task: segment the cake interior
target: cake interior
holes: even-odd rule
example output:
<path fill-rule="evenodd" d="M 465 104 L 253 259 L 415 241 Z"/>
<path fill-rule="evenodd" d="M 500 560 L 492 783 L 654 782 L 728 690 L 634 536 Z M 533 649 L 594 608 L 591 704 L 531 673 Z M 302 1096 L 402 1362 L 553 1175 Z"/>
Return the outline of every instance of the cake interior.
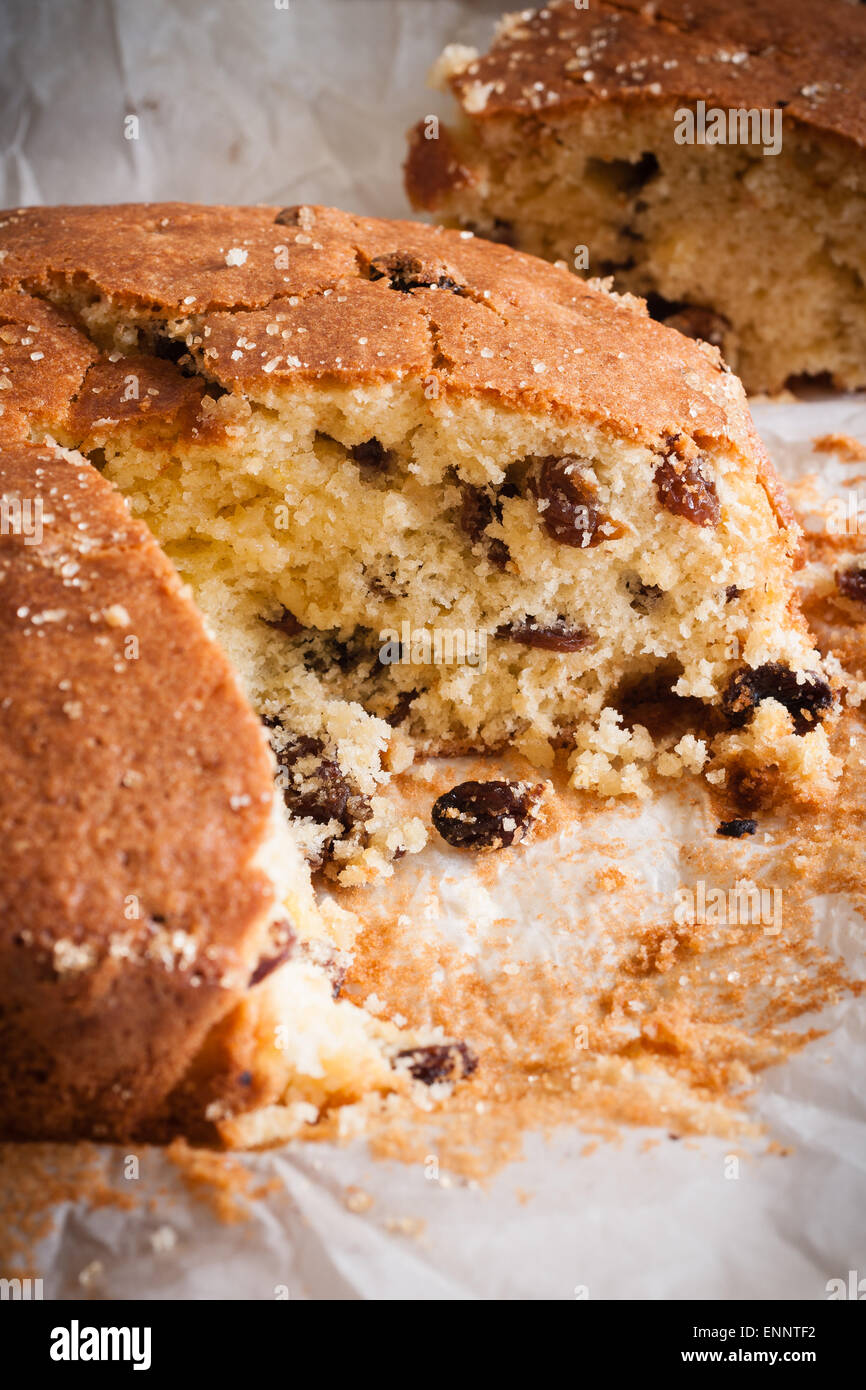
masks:
<path fill-rule="evenodd" d="M 791 697 L 820 663 L 804 626 L 790 610 L 789 536 L 779 525 L 754 464 L 724 439 L 670 435 L 662 452 L 588 421 L 517 409 L 484 397 L 430 398 L 422 381 L 407 379 L 372 385 L 309 384 L 257 389 L 255 400 L 213 385 L 200 403 L 202 428 L 179 438 L 153 420 L 71 426 L 62 442 L 86 452 L 153 532 L 186 581 L 271 733 L 281 786 L 311 860 L 353 887 L 390 872 L 393 859 L 423 846 L 427 827 L 392 810 L 384 785 L 419 754 L 496 749 L 509 742 L 544 770 L 565 745 L 573 786 L 608 794 L 648 793 L 651 776 L 702 772 L 724 784 L 729 760 L 775 770 L 788 785 L 812 794 L 828 785 L 833 769 L 819 718 L 799 719 Z M 123 378 L 154 330 L 97 298 L 73 306 L 92 337 L 110 349 Z M 159 326 L 182 371 L 208 378 L 206 338 L 189 319 Z M 745 667 L 769 672 L 753 719 L 723 717 L 731 678 Z M 687 717 L 687 732 L 648 728 L 628 711 L 646 690 L 668 696 Z M 283 319 L 277 305 L 267 331 L 278 340 Z"/>

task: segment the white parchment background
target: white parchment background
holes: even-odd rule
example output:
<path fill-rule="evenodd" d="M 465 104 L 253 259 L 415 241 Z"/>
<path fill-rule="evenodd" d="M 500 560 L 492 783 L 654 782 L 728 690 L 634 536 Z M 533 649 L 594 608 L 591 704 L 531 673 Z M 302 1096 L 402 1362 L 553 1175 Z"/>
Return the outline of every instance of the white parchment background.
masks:
<path fill-rule="evenodd" d="M 579 1156 L 586 1136 L 563 1131 L 550 1145 L 531 1136 L 524 1161 L 503 1171 L 485 1192 L 456 1181 L 449 1187 L 426 1180 L 422 1168 L 372 1162 L 359 1146 L 341 1150 L 309 1147 L 247 1159 L 258 1172 L 279 1174 L 285 1190 L 257 1204 L 251 1221 L 227 1227 L 186 1197 L 160 1153 L 146 1154 L 137 1195 L 155 1194 L 155 1208 L 124 1212 L 65 1207 L 38 1258 L 47 1297 L 271 1299 L 282 1285 L 292 1298 L 571 1299 L 582 1285 L 591 1298 L 824 1298 L 828 1279 L 866 1272 L 866 1017 L 850 1002 L 837 1007 L 833 1034 L 765 1077 L 754 1110 L 780 1142 L 795 1146 L 788 1159 L 766 1157 L 759 1143 L 734 1182 L 723 1177 L 730 1141 L 703 1140 L 640 1151 L 648 1131 L 626 1133 L 622 1144 Z M 500 0 L 290 0 L 286 8 L 264 0 L 4 0 L 0 38 L 0 204 L 173 199 L 213 202 L 321 202 L 378 215 L 407 215 L 399 174 L 406 128 L 427 111 L 442 110 L 441 99 L 424 90 L 426 68 L 447 41 L 485 45 Z M 866 402 L 850 399 L 787 407 L 763 405 L 755 413 L 778 467 L 792 477 L 816 467 L 808 440 L 823 431 L 845 430 L 866 439 Z M 676 881 L 673 829 L 657 805 L 624 827 L 612 816 L 608 832 L 656 846 L 644 869 L 659 888 Z M 854 961 L 864 955 L 865 926 L 843 903 L 827 902 L 820 915 L 820 930 Z M 349 1183 L 376 1197 L 368 1214 L 352 1215 L 342 1200 Z M 178 1236 L 174 1249 L 157 1255 L 149 1237 L 167 1223 Z M 388 1222 L 406 1217 L 425 1223 L 420 1237 L 398 1233 Z M 551 865 L 551 898 L 563 901 L 569 885 Z M 138 116 L 139 139 L 124 139 L 124 118 Z M 78 1275 L 95 1261 L 97 1268 L 86 1290 Z M 459 894 L 450 926 L 459 927 Z M 534 1194 L 522 1205 L 517 1188 Z M 400 872 L 428 872 L 423 863 Z"/>

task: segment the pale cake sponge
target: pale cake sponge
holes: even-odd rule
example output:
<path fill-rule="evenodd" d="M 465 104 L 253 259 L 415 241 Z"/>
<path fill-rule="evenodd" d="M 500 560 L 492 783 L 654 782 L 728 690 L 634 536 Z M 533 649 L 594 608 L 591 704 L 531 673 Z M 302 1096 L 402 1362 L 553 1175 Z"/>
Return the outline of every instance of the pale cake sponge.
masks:
<path fill-rule="evenodd" d="M 717 787 L 757 776 L 805 799 L 828 794 L 838 771 L 823 725 L 834 698 L 794 599 L 790 558 L 798 536 L 749 417 L 742 390 L 717 353 L 651 321 L 642 303 L 466 233 L 354 217 L 325 208 L 216 209 L 166 206 L 21 211 L 5 219 L 3 266 L 11 388 L 4 397 L 7 420 L 16 419 L 16 377 L 28 381 L 28 429 L 84 451 L 146 522 L 185 580 L 270 731 L 282 790 L 311 860 L 352 886 L 389 871 L 391 859 L 421 846 L 426 828 L 391 811 L 385 784 L 419 752 L 497 749 L 510 741 L 544 770 L 564 745 L 576 788 L 647 795 L 653 778 L 705 773 Z M 648 690 L 667 697 L 677 716 L 651 731 L 634 712 Z M 462 636 L 466 659 L 427 660 L 420 636 Z"/>
<path fill-rule="evenodd" d="M 750 391 L 777 390 L 792 376 L 828 374 L 838 387 L 866 385 L 866 172 L 866 8 L 843 0 L 738 0 L 721 6 L 712 0 L 600 0 L 580 9 L 568 0 L 556 0 L 543 9 L 506 15 L 487 54 L 454 45 L 441 56 L 433 78 L 456 96 L 460 114 L 452 130 L 427 118 L 413 130 L 405 175 L 412 205 L 580 271 L 615 276 L 615 287 L 648 296 L 652 313 L 682 331 L 717 344 Z M 677 143 L 690 132 L 681 112 L 692 111 L 708 142 Z M 698 102 L 710 118 L 700 121 Z"/>

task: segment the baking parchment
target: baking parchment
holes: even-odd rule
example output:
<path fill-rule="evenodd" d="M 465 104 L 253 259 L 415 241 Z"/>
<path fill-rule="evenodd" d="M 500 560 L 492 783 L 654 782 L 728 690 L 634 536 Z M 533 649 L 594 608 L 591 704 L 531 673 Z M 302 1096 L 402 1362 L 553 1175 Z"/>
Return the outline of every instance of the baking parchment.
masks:
<path fill-rule="evenodd" d="M 344 1147 L 299 1145 L 238 1160 L 279 1187 L 250 1205 L 244 1220 L 227 1222 L 193 1199 L 161 1152 L 146 1151 L 134 1184 L 123 1177 L 124 1153 L 104 1151 L 107 1177 L 137 1198 L 129 1211 L 64 1201 L 34 1258 L 47 1298 L 440 1299 L 826 1298 L 828 1280 L 866 1275 L 866 1011 L 849 999 L 820 1018 L 829 1035 L 763 1076 L 751 1113 L 790 1154 L 767 1154 L 766 1139 L 738 1139 L 739 1177 L 730 1179 L 731 1139 L 706 1138 L 671 1144 L 664 1131 L 630 1130 L 586 1153 L 586 1135 L 576 1129 L 526 1137 L 523 1156 L 482 1186 L 459 1178 L 431 1180 L 426 1165 L 373 1161 L 360 1141 Z M 447 42 L 486 44 L 499 0 L 210 0 L 206 3 L 70 0 L 63 4 L 7 0 L 0 29 L 0 200 L 5 204 L 177 199 L 208 202 L 331 203 L 375 215 L 407 215 L 399 174 L 406 127 L 429 111 L 443 111 L 442 98 L 423 87 L 429 64 Z M 520 959 L 556 952 L 532 910 L 521 918 L 520 862 L 498 898 L 435 848 L 398 866 L 403 897 L 415 881 L 420 906 L 430 874 L 449 868 L 454 886 L 440 897 L 435 922 L 419 910 L 419 929 L 467 944 L 465 927 L 472 924 L 472 949 L 507 909 Z M 790 479 L 822 469 L 830 491 L 840 491 L 846 470 L 811 451 L 816 435 L 843 431 L 866 440 L 866 398 L 755 405 L 756 421 L 779 470 Z M 672 796 L 596 821 L 592 836 L 626 842 L 629 871 L 644 875 L 647 905 L 669 899 L 679 880 L 677 845 L 690 831 L 681 802 Z M 556 836 L 531 850 L 557 908 L 579 898 L 584 922 L 592 891 Z M 841 897 L 816 904 L 816 932 L 862 974 L 866 925 Z M 364 1192 L 364 1211 L 347 1210 L 346 1189 Z M 594 930 L 605 933 L 605 901 L 599 896 Z M 126 139 L 129 115 L 137 116 L 137 139 Z M 482 948 L 475 959 L 478 970 L 490 968 Z"/>

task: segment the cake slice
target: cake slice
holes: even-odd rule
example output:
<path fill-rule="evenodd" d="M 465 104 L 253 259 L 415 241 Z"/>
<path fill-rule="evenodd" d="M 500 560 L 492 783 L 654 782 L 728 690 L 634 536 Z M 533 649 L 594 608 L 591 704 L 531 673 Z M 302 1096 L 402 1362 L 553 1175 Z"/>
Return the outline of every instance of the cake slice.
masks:
<path fill-rule="evenodd" d="M 301 849 L 275 802 L 273 761 L 262 727 L 167 559 L 118 494 L 85 459 L 13 437 L 20 432 L 7 413 L 0 436 L 0 863 L 0 1136 L 6 1139 L 160 1139 L 176 1134 L 248 1145 L 288 1137 L 331 1106 L 412 1083 L 402 1058 L 419 1042 L 334 995 L 334 968 L 353 937 L 350 915 L 318 909 Z"/>
<path fill-rule="evenodd" d="M 390 871 L 393 859 L 422 845 L 427 828 L 393 809 L 387 782 L 417 755 L 516 747 L 544 772 L 564 746 L 573 786 L 606 794 L 647 793 L 655 781 L 699 773 L 736 794 L 777 789 L 808 799 L 829 794 L 838 771 L 824 730 L 834 697 L 794 598 L 791 561 L 798 533 L 755 433 L 740 385 L 715 350 L 651 321 L 642 302 L 468 233 L 362 218 L 323 208 L 218 208 L 154 205 L 23 210 L 4 216 L 0 344 L 7 360 L 0 423 L 81 451 L 149 527 L 191 591 L 267 730 L 279 768 L 278 789 L 310 860 L 353 886 Z"/>
<path fill-rule="evenodd" d="M 839 388 L 866 385 L 866 94 L 866 9 L 847 0 L 736 0 L 723 6 L 707 0 L 595 0 L 587 6 L 556 0 L 542 9 L 506 14 L 486 55 L 454 45 L 441 56 L 434 81 L 451 89 L 460 107 L 452 130 L 428 116 L 413 130 L 405 175 L 412 206 L 592 275 L 614 275 L 616 287 L 647 296 L 652 313 L 685 333 L 717 345 L 750 391 L 776 391 L 791 377 L 828 375 Z"/>

